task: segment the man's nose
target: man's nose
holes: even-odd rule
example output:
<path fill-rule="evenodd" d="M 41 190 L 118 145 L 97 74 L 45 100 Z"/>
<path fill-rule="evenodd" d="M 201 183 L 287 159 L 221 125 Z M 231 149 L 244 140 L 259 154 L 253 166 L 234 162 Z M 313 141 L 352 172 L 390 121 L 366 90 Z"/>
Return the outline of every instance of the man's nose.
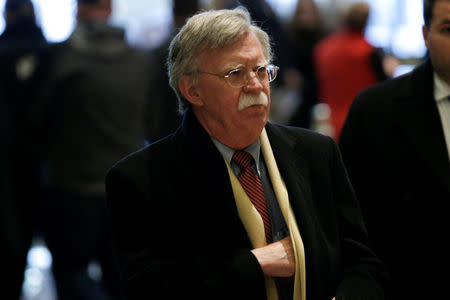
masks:
<path fill-rule="evenodd" d="M 244 87 L 244 91 L 247 92 L 253 92 L 258 93 L 262 91 L 263 89 L 263 85 L 259 79 L 258 78 L 255 72 L 250 72 L 248 75 L 248 80 L 247 84 Z"/>

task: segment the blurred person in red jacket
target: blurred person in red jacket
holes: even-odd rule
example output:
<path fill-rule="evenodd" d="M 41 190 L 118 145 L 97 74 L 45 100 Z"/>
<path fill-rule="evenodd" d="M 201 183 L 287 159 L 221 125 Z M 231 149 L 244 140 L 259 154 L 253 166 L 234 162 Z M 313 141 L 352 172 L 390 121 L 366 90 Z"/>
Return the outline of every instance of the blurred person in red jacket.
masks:
<path fill-rule="evenodd" d="M 334 129 L 332 135 L 337 141 L 351 103 L 359 91 L 387 78 L 392 77 L 394 69 L 398 64 L 391 55 L 385 55 L 382 50 L 375 47 L 366 40 L 364 33 L 370 13 L 370 7 L 365 1 L 358 1 L 349 5 L 344 15 L 342 28 L 331 34 L 318 43 L 314 50 L 314 60 L 318 84 L 319 102 L 329 105 L 331 112 L 331 124 Z"/>

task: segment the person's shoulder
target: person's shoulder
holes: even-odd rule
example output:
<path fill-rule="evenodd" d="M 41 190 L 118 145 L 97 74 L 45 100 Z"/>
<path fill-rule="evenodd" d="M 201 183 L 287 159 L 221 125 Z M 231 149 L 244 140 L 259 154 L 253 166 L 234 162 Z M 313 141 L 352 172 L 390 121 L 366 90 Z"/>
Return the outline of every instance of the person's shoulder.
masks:
<path fill-rule="evenodd" d="M 147 50 L 147 49 L 129 45 L 128 43 L 127 46 L 127 55 L 129 56 L 133 56 L 139 59 L 143 59 L 146 60 L 150 59 L 150 50 Z"/>
<path fill-rule="evenodd" d="M 388 79 L 373 85 L 361 91 L 354 99 L 353 105 L 368 106 L 378 106 L 389 105 L 399 100 L 401 100 L 414 97 L 415 88 L 413 79 L 418 71 L 416 69 L 412 71 L 394 78 Z"/>
<path fill-rule="evenodd" d="M 267 128 L 270 133 L 269 138 L 274 152 L 278 152 L 281 153 L 281 149 L 287 153 L 291 153 L 293 159 L 301 159 L 307 161 L 312 165 L 318 166 L 330 161 L 330 159 L 335 159 L 338 152 L 338 147 L 336 142 L 332 137 L 309 129 L 273 124 Z"/>
<path fill-rule="evenodd" d="M 269 123 L 266 127 L 271 141 L 273 138 L 288 145 L 288 146 L 293 147 L 298 143 L 315 146 L 320 145 L 329 145 L 331 137 L 310 129 L 279 124 L 273 123 Z"/>
<path fill-rule="evenodd" d="M 125 169 L 134 170 L 142 168 L 146 166 L 154 166 L 158 164 L 164 164 L 168 160 L 172 159 L 176 154 L 177 148 L 175 144 L 175 134 L 171 134 L 161 139 L 143 147 L 140 149 L 127 155 L 120 160 L 112 166 L 112 169 Z"/>
<path fill-rule="evenodd" d="M 73 54 L 74 52 L 69 40 L 68 39 L 58 42 L 52 43 L 48 43 L 46 48 L 46 52 L 52 59 L 55 69 L 65 69 L 65 65 L 71 65 L 74 56 Z"/>
<path fill-rule="evenodd" d="M 376 94 L 381 93 L 387 95 L 401 95 L 405 93 L 409 93 L 412 82 L 411 82 L 413 75 L 413 71 L 407 73 L 391 79 L 385 80 L 374 85 L 370 87 L 363 91 L 363 94 Z"/>
<path fill-rule="evenodd" d="M 132 45 L 125 41 L 123 42 L 124 50 L 118 57 L 130 63 L 134 63 L 142 65 L 142 67 L 149 67 L 149 66 L 151 62 L 151 51 L 146 48 L 138 46 Z"/>

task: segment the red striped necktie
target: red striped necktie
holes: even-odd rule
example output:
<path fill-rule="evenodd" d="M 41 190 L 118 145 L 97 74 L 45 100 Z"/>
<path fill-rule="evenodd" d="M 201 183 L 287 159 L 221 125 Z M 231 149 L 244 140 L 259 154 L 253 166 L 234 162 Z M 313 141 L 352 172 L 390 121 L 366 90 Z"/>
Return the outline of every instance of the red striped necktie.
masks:
<path fill-rule="evenodd" d="M 265 196 L 261 180 L 259 178 L 251 168 L 251 163 L 253 159 L 249 153 L 245 151 L 236 151 L 233 155 L 232 160 L 236 162 L 241 168 L 241 172 L 238 176 L 238 180 L 244 189 L 247 195 L 263 219 L 266 239 L 266 243 L 271 243 L 272 239 L 271 226 L 270 217 L 267 209 Z"/>

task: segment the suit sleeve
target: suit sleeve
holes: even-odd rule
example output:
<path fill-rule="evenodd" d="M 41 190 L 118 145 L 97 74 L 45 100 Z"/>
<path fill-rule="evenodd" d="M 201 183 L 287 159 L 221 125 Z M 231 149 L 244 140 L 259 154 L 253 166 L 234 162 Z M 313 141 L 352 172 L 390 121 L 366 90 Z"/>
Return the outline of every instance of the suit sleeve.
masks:
<path fill-rule="evenodd" d="M 369 246 L 366 229 L 364 223 L 358 200 L 356 198 L 351 184 L 348 178 L 338 147 L 333 140 L 333 163 L 332 168 L 337 205 L 340 233 L 340 237 L 342 248 L 343 274 L 342 280 L 338 286 L 336 295 L 336 299 L 346 300 L 361 299 L 385 299 L 385 290 L 388 279 L 388 273 L 386 267 L 376 256 Z"/>

